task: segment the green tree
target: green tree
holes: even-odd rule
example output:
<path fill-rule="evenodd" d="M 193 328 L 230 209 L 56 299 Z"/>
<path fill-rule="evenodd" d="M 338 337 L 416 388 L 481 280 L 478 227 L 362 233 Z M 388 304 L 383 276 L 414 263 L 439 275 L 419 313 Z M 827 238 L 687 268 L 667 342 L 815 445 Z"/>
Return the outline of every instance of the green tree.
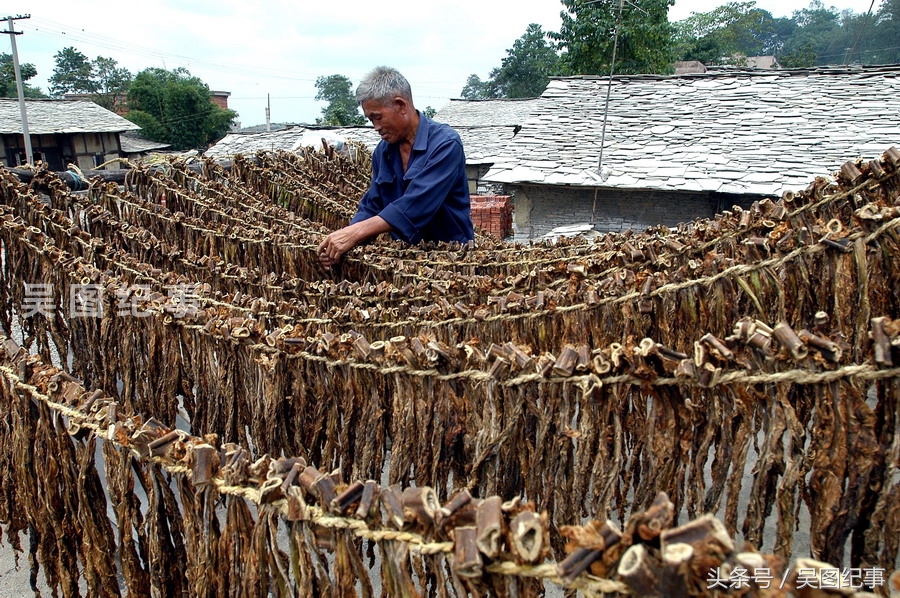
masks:
<path fill-rule="evenodd" d="M 814 67 L 816 63 L 816 56 L 815 52 L 809 43 L 801 47 L 796 47 L 784 53 L 779 56 L 779 62 L 783 68 L 807 68 Z"/>
<path fill-rule="evenodd" d="M 797 26 L 789 19 L 774 19 L 768 11 L 755 8 L 755 2 L 730 2 L 706 13 L 694 13 L 686 19 L 675 24 L 675 56 L 680 60 L 698 60 L 706 64 L 716 64 L 733 61 L 735 56 L 748 56 L 777 54 Z"/>
<path fill-rule="evenodd" d="M 437 112 L 437 110 L 432 107 L 431 105 L 424 107 L 423 114 L 429 118 L 433 118 Z"/>
<path fill-rule="evenodd" d="M 343 75 L 336 74 L 325 77 L 318 77 L 315 82 L 315 86 L 318 90 L 315 99 L 330 102 L 322 111 L 323 117 L 315 119 L 317 124 L 340 126 L 362 125 L 366 122 L 365 118 L 360 112 L 354 95 L 351 90 L 352 86 L 351 80 Z"/>
<path fill-rule="evenodd" d="M 18 97 L 17 85 L 15 75 L 15 70 L 12 55 L 7 53 L 0 53 L 0 97 L 9 97 L 14 98 Z M 37 72 L 36 67 L 30 63 L 20 64 L 20 72 L 23 83 L 23 92 L 25 97 L 34 98 L 45 97 L 45 94 L 38 88 L 30 86 L 26 81 L 36 76 Z"/>
<path fill-rule="evenodd" d="M 671 71 L 673 26 L 668 22 L 668 8 L 674 4 L 674 0 L 644 0 L 639 5 L 622 0 L 605 0 L 595 1 L 573 0 L 560 0 L 566 9 L 560 15 L 562 20 L 560 32 L 549 34 L 563 51 L 561 62 L 563 74 L 577 75 L 588 74 L 609 74 L 618 19 L 621 10 L 615 74 L 666 73 Z"/>
<path fill-rule="evenodd" d="M 848 31 L 842 31 L 841 16 L 835 9 L 826 8 L 820 0 L 813 0 L 806 9 L 793 12 L 793 19 L 797 25 L 797 29 L 784 46 L 783 52 L 790 57 L 797 56 L 808 56 L 810 49 L 815 56 L 815 64 L 833 64 L 842 63 L 846 57 L 847 51 L 852 45 L 852 33 Z"/>
<path fill-rule="evenodd" d="M 487 81 L 482 81 L 479 76 L 475 74 L 470 74 L 464 87 L 461 92 L 461 97 L 464 99 L 474 100 L 479 99 L 489 99 L 498 97 L 495 83 L 490 79 Z M 495 69 L 491 72 L 492 76 L 499 69 Z"/>
<path fill-rule="evenodd" d="M 533 23 L 528 25 L 524 34 L 514 42 L 513 47 L 507 50 L 507 56 L 502 60 L 500 68 L 492 73 L 492 79 L 496 86 L 499 97 L 512 98 L 536 97 L 541 95 L 546 87 L 550 77 L 559 74 L 560 60 L 555 48 L 548 42 L 547 35 L 538 24 Z"/>
<path fill-rule="evenodd" d="M 868 64 L 895 64 L 900 63 L 900 0 L 882 0 L 879 10 L 873 15 L 867 13 L 854 18 L 852 23 L 854 42 L 848 54 L 848 62 L 860 62 Z"/>
<path fill-rule="evenodd" d="M 129 70 L 118 66 L 117 62 L 111 58 L 107 58 L 98 56 L 92 63 L 92 71 L 96 86 L 96 92 L 91 96 L 94 102 L 110 110 L 115 111 L 126 96 L 132 80 L 132 76 Z"/>
<path fill-rule="evenodd" d="M 182 150 L 203 148 L 224 136 L 237 114 L 231 110 L 224 110 L 212 102 L 209 87 L 182 67 L 170 71 L 159 68 L 149 68 L 137 74 L 128 91 L 128 112 L 125 117 L 142 127 L 144 135 L 155 141 L 171 144 L 175 149 Z"/>
<path fill-rule="evenodd" d="M 69 93 L 89 95 L 91 100 L 109 110 L 116 110 L 126 95 L 132 79 L 131 73 L 127 69 L 119 67 L 115 59 L 99 56 L 91 62 L 84 54 L 72 47 L 63 49 L 55 55 L 56 66 L 50 80 L 50 89 L 51 95 L 57 96 Z"/>
<path fill-rule="evenodd" d="M 92 66 L 87 56 L 72 47 L 68 47 L 56 53 L 54 57 L 56 65 L 53 74 L 49 79 L 50 84 L 49 91 L 51 96 L 60 96 L 66 93 L 78 93 L 91 94 L 97 92 L 97 87 L 92 75 Z"/>

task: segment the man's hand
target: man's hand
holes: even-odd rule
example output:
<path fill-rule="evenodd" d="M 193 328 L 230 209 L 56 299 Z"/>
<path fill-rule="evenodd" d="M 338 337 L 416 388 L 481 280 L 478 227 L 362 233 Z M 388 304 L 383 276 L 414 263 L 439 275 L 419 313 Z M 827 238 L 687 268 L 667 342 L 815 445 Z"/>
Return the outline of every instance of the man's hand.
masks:
<path fill-rule="evenodd" d="M 345 253 L 363 241 L 378 234 L 392 230 L 391 226 L 379 216 L 374 216 L 368 219 L 347 226 L 330 233 L 320 244 L 317 250 L 319 261 L 324 267 L 329 268 L 338 263 Z"/>
<path fill-rule="evenodd" d="M 349 229 L 356 225 L 352 225 L 335 231 L 330 234 L 322 241 L 318 247 L 318 258 L 321 264 L 327 268 L 331 267 L 339 262 L 344 253 L 353 248 L 356 244 L 354 235 Z"/>

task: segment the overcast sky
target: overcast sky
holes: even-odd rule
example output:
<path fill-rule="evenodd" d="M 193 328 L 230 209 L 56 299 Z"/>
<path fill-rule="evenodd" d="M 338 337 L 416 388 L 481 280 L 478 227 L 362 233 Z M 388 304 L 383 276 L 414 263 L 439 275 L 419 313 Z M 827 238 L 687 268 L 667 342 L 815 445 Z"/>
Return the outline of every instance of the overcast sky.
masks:
<path fill-rule="evenodd" d="M 272 122 L 312 123 L 326 104 L 314 100 L 316 77 L 337 74 L 347 76 L 355 85 L 374 65 L 396 66 L 410 80 L 416 106 L 439 109 L 459 95 L 470 73 L 485 79 L 531 22 L 540 24 L 545 31 L 558 31 L 562 6 L 559 0 L 443 0 L 404 4 L 353 0 L 322 2 L 290 0 L 237 1 L 233 0 L 170 0 L 139 4 L 93 0 L 46 0 L 31 2 L 0 0 L 0 18 L 30 14 L 30 19 L 14 21 L 20 62 L 35 64 L 39 75 L 28 82 L 44 91 L 55 66 L 54 54 L 71 45 L 91 59 L 104 56 L 135 73 L 150 67 L 185 67 L 215 90 L 230 92 L 229 107 L 237 111 L 243 127 L 265 123 L 265 106 L 270 102 Z M 670 21 L 685 19 L 693 12 L 707 12 L 726 2 L 718 0 L 678 0 L 670 10 Z M 781 18 L 809 5 L 809 0 L 757 0 L 756 5 Z M 824 4 L 865 14 L 873 0 L 836 0 Z M 0 38 L 0 52 L 11 53 L 10 35 Z M 881 0 L 873 1 L 876 12 Z"/>

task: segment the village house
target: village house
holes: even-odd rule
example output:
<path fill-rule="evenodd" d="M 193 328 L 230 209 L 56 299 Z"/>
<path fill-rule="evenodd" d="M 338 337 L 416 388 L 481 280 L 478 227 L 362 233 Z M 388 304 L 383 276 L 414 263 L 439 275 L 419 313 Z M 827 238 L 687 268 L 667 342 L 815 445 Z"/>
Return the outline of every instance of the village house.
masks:
<path fill-rule="evenodd" d="M 90 101 L 74 100 L 26 99 L 25 103 L 34 161 L 43 161 L 52 171 L 64 171 L 70 163 L 83 170 L 91 170 L 115 158 L 125 157 L 120 137 L 123 132 L 139 130 L 139 126 Z M 0 162 L 9 167 L 19 167 L 26 163 L 26 156 L 20 107 L 17 100 L 1 98 L 0 103 Z M 111 163 L 106 168 L 120 168 L 119 163 Z"/>
<path fill-rule="evenodd" d="M 643 229 L 654 224 L 674 225 L 768 197 L 780 197 L 784 191 L 802 189 L 819 176 L 829 176 L 848 160 L 877 157 L 900 140 L 900 65 L 872 67 L 859 66 L 790 70 L 717 70 L 679 76 L 618 76 L 613 78 L 590 76 L 552 78 L 544 93 L 533 104 L 519 131 L 501 150 L 481 180 L 501 185 L 513 198 L 516 239 L 538 239 L 558 227 L 581 224 L 600 232 Z"/>
<path fill-rule="evenodd" d="M 453 99 L 434 115 L 434 120 L 448 124 L 459 133 L 465 152 L 470 194 L 483 194 L 496 190 L 497 186 L 484 182 L 482 178 L 494 163 L 507 143 L 511 141 L 537 103 L 537 97 L 523 99 L 496 99 L 474 100 Z"/>

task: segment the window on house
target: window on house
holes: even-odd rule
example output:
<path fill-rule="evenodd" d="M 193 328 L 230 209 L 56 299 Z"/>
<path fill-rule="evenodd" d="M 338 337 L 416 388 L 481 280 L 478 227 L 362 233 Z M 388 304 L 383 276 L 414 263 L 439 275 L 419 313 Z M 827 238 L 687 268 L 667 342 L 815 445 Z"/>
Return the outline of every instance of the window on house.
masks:
<path fill-rule="evenodd" d="M 15 152 L 16 166 L 19 167 L 23 166 L 27 164 L 27 156 L 25 151 Z M 46 163 L 46 158 L 44 152 L 40 151 L 32 151 L 33 159 L 36 164 L 39 161 Z"/>

